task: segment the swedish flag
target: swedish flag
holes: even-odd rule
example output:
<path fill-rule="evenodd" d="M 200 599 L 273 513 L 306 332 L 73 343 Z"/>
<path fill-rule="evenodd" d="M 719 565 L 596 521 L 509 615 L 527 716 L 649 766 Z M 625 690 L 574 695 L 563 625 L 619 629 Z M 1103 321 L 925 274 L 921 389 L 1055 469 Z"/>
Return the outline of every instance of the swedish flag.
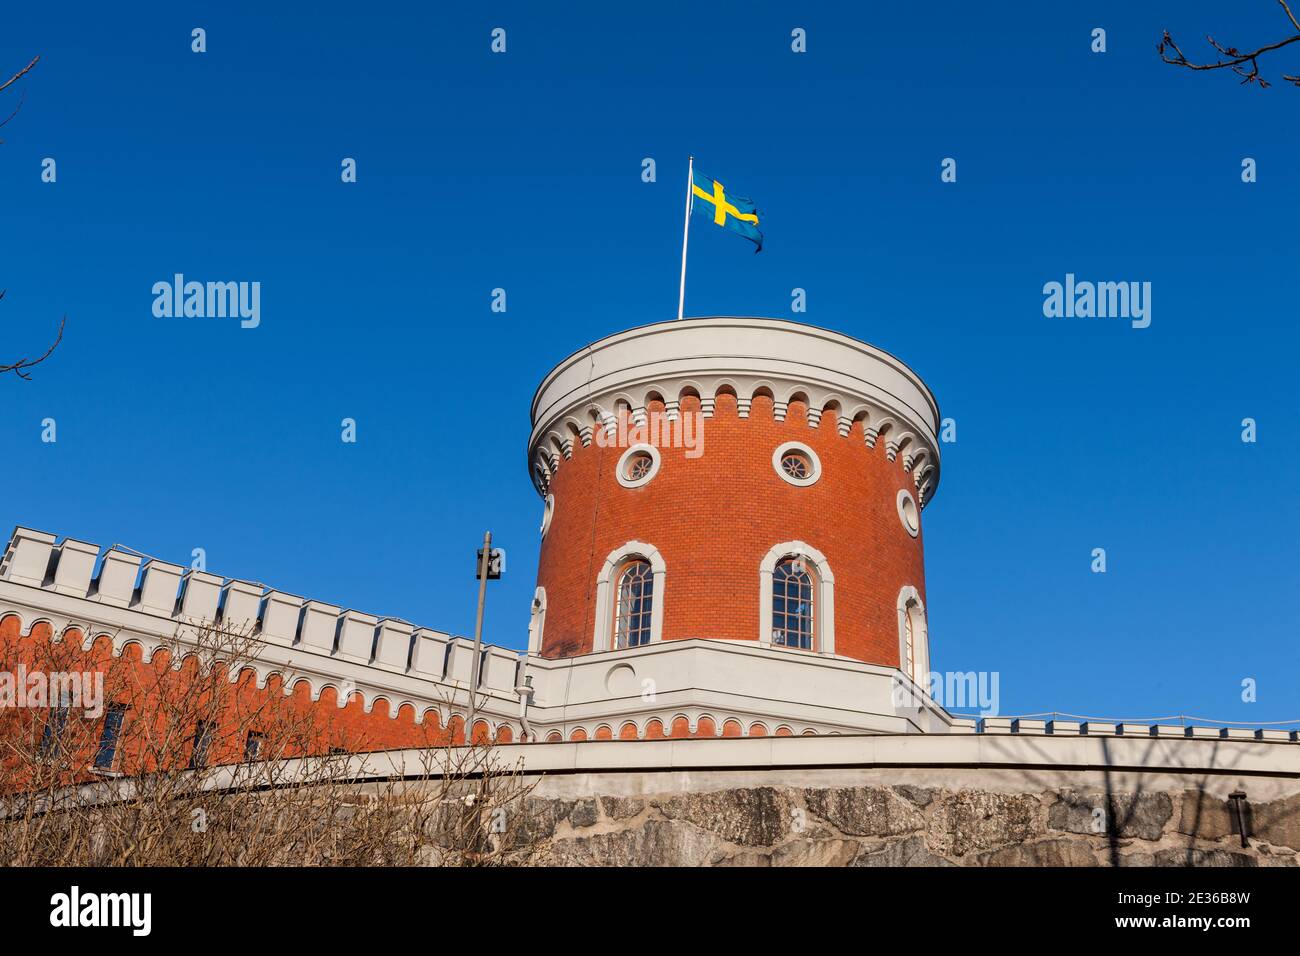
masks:
<path fill-rule="evenodd" d="M 758 228 L 759 218 L 754 204 L 750 199 L 729 194 L 721 183 L 696 171 L 692 171 L 692 209 L 710 218 L 715 224 L 734 232 L 756 244 L 756 253 L 762 250 L 763 234 Z"/>

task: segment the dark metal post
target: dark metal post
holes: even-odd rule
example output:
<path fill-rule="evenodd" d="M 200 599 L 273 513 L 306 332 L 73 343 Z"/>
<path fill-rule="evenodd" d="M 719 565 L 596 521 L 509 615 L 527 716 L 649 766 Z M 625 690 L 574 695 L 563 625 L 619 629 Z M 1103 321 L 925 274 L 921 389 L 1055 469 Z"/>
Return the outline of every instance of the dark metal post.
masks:
<path fill-rule="evenodd" d="M 1246 829 L 1246 824 L 1244 810 L 1244 805 L 1247 795 L 1243 790 L 1235 790 L 1228 796 L 1233 805 L 1241 840 L 1241 845 L 1244 849 L 1249 846 Z"/>
<path fill-rule="evenodd" d="M 476 617 L 474 647 L 471 665 L 469 713 L 465 729 L 465 745 L 472 745 L 473 722 L 476 714 L 476 698 L 480 675 L 482 635 L 482 627 L 488 571 L 491 554 L 491 531 L 485 533 L 479 567 L 479 586 Z"/>

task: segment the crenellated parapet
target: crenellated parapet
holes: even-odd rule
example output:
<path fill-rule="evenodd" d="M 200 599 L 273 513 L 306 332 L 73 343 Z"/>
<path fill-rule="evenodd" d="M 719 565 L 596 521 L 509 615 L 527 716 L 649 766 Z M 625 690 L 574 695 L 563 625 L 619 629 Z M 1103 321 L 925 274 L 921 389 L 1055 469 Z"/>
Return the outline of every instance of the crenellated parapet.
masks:
<path fill-rule="evenodd" d="M 256 583 L 185 568 L 117 547 L 102 550 L 93 544 L 21 527 L 16 528 L 0 560 L 0 617 L 17 615 L 24 635 L 44 621 L 57 636 L 72 628 L 82 634 L 87 649 L 106 635 L 112 640 L 115 657 L 134 644 L 145 662 L 203 628 L 218 625 L 256 640 L 258 651 L 247 665 L 255 671 L 259 689 L 277 676 L 288 693 L 306 683 L 313 701 L 332 688 L 340 706 L 358 698 L 367 714 L 383 700 L 392 719 L 405 712 L 419 722 L 435 711 L 441 724 L 465 710 L 472 673 L 473 641 L 444 632 L 295 595 Z M 517 651 L 485 645 L 478 689 L 480 714 L 493 730 L 505 723 L 518 738 Z"/>
<path fill-rule="evenodd" d="M 712 419 L 721 395 L 734 399 L 739 418 L 748 419 L 758 398 L 770 403 L 773 420 L 784 423 L 792 405 L 802 406 L 808 427 L 816 429 L 829 417 L 841 437 L 855 436 L 909 474 L 922 507 L 934 496 L 939 476 L 939 409 L 931 392 L 912 370 L 884 350 L 832 331 L 779 319 L 717 317 L 664 322 L 632 329 L 603 338 L 563 360 L 541 383 L 532 402 L 532 430 L 528 450 L 530 475 L 543 496 L 553 476 L 579 447 L 589 446 L 601 431 L 612 438 L 622 416 L 644 425 L 649 407 L 661 405 L 667 421 L 678 420 L 684 400 L 698 402 L 700 416 Z"/>

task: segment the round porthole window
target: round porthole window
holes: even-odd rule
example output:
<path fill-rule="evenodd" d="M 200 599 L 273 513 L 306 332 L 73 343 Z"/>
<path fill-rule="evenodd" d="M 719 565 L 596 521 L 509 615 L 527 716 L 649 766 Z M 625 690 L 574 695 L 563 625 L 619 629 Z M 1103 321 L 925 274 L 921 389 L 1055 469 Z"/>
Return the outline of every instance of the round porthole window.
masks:
<path fill-rule="evenodd" d="M 820 478 L 821 472 L 820 460 L 811 448 L 796 442 L 788 442 L 779 446 L 773 454 L 773 466 L 779 477 L 791 484 L 798 486 L 807 486 L 813 484 Z"/>
<path fill-rule="evenodd" d="M 911 537 L 916 537 L 919 532 L 919 511 L 915 500 L 907 490 L 903 489 L 899 491 L 897 498 L 897 507 L 900 519 L 905 529 Z"/>
<path fill-rule="evenodd" d="M 541 537 L 544 537 L 549 529 L 553 515 L 555 506 L 555 499 L 553 494 L 547 494 L 545 500 L 544 508 L 540 530 Z"/>
<path fill-rule="evenodd" d="M 781 459 L 781 469 L 788 477 L 798 480 L 808 479 L 812 472 L 811 462 L 807 455 L 798 450 L 790 450 Z"/>
<path fill-rule="evenodd" d="M 656 475 L 661 463 L 659 451 L 654 446 L 646 444 L 638 444 L 625 451 L 618 462 L 616 473 L 619 483 L 625 487 L 632 488 L 639 487 L 646 484 Z"/>

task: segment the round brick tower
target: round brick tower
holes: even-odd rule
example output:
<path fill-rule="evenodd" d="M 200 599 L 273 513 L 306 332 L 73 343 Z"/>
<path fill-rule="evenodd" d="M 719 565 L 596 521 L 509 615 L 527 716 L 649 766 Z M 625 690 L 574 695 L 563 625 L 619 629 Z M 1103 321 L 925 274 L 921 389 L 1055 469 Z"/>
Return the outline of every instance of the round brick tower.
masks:
<path fill-rule="evenodd" d="M 694 638 L 755 643 L 783 653 L 840 657 L 901 670 L 922 685 L 928 662 L 921 510 L 936 491 L 939 473 L 937 403 L 920 378 L 895 357 L 843 334 L 783 320 L 760 318 L 704 318 L 663 322 L 614 334 L 568 356 L 547 375 L 534 395 L 528 466 L 544 502 L 541 550 L 530 651 L 551 660 Z"/>

